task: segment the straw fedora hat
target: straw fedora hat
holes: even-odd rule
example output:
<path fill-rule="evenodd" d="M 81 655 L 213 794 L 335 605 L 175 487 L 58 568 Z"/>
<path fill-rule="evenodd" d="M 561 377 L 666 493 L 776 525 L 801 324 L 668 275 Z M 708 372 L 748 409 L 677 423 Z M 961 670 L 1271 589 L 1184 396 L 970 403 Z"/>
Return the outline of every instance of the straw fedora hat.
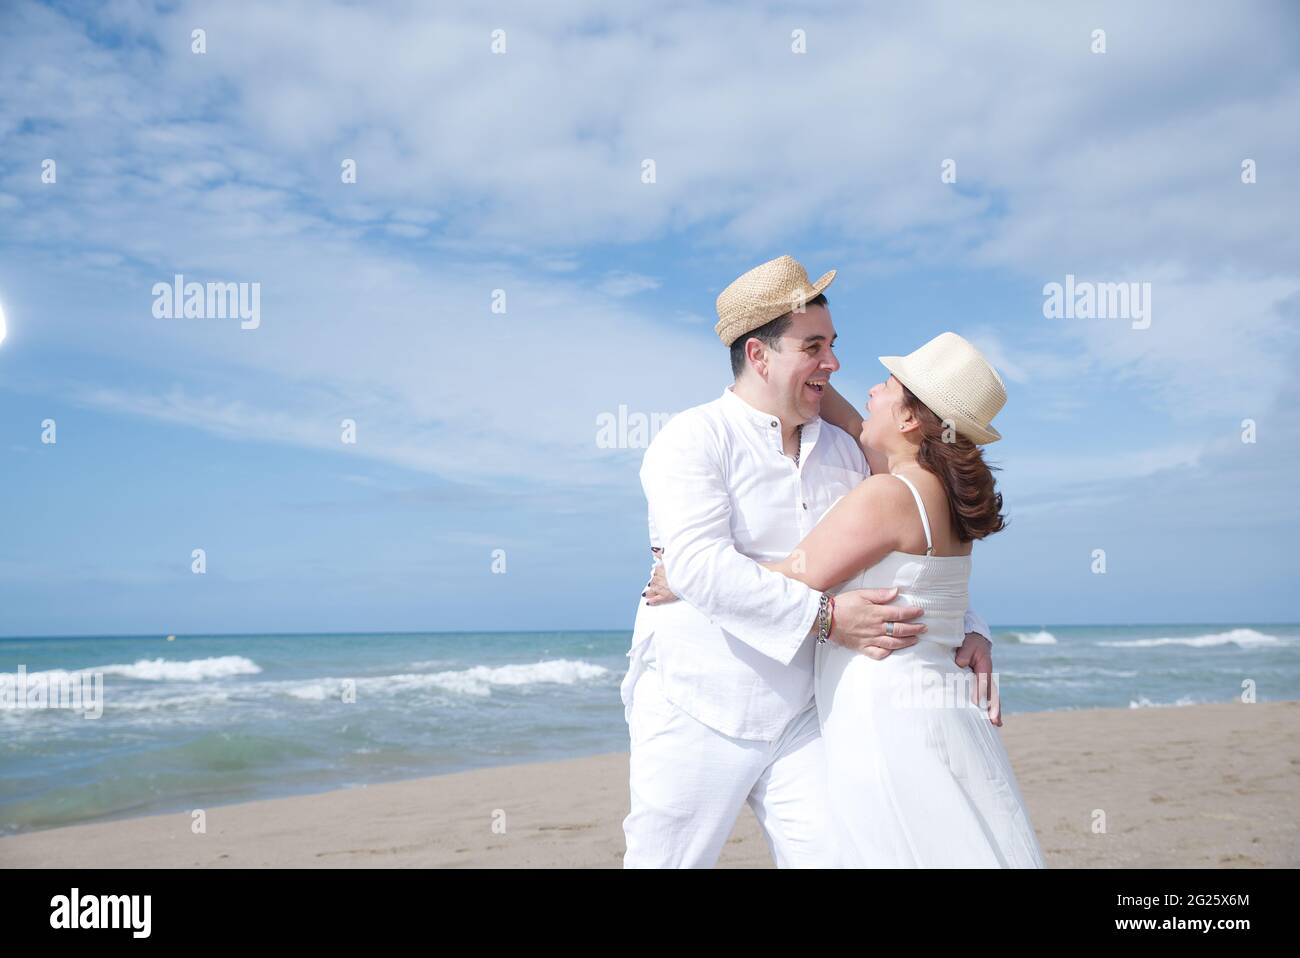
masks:
<path fill-rule="evenodd" d="M 718 296 L 716 304 L 719 319 L 714 329 L 725 345 L 730 346 L 739 337 L 805 304 L 829 286 L 837 272 L 833 269 L 827 272 L 814 283 L 810 283 L 804 267 L 789 255 L 784 255 L 753 268 L 736 279 Z"/>
<path fill-rule="evenodd" d="M 977 444 L 991 443 L 1002 437 L 990 422 L 1006 402 L 1006 391 L 1001 377 L 973 345 L 956 333 L 945 331 L 907 356 L 881 356 L 879 361 L 922 402 L 942 420 L 952 421 L 958 434 Z"/>

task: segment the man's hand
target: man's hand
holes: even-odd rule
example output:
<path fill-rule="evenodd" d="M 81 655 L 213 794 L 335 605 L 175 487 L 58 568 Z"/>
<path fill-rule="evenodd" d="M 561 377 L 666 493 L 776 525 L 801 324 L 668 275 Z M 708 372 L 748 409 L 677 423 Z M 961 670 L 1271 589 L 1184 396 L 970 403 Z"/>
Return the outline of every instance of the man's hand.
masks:
<path fill-rule="evenodd" d="M 898 594 L 898 588 L 854 590 L 837 595 L 832 628 L 829 640 L 878 660 L 885 659 L 892 651 L 914 645 L 927 626 L 909 621 L 924 615 L 921 607 L 888 605 Z M 679 600 L 668 585 L 661 561 L 656 560 L 644 594 L 648 605 L 655 606 Z"/>
<path fill-rule="evenodd" d="M 974 704 L 983 706 L 987 704 L 989 718 L 995 726 L 1001 727 L 1000 702 L 997 686 L 992 677 L 991 644 L 986 637 L 978 633 L 967 633 L 963 643 L 955 654 L 955 661 L 959 667 L 972 669 L 977 675 L 977 699 L 973 697 Z"/>
<path fill-rule="evenodd" d="M 887 657 L 892 651 L 914 645 L 927 626 L 909 622 L 924 613 L 920 607 L 886 605 L 898 595 L 898 588 L 854 590 L 836 595 L 832 629 L 829 640 L 877 660 Z M 886 623 L 895 623 L 888 631 L 893 635 L 887 634 Z"/>

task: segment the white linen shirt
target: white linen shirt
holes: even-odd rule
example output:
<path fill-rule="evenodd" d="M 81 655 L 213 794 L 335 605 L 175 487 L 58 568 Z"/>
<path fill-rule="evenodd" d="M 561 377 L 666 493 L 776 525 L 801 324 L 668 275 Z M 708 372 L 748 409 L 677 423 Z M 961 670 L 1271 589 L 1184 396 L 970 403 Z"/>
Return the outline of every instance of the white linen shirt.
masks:
<path fill-rule="evenodd" d="M 621 688 L 626 716 L 630 716 L 631 693 L 650 656 L 668 700 L 701 722 L 728 736 L 770 742 L 812 701 L 815 636 L 810 636 L 821 594 L 806 585 L 757 564 L 786 558 L 835 500 L 853 490 L 871 471 L 856 438 L 817 417 L 803 426 L 799 464 L 784 454 L 779 418 L 753 407 L 727 387 L 719 399 L 685 410 L 669 420 L 654 437 L 643 458 L 640 477 L 647 500 L 650 544 L 661 547 L 667 581 L 680 600 L 653 607 L 639 600 L 627 674 Z M 981 619 L 968 612 L 966 630 L 988 632 Z"/>

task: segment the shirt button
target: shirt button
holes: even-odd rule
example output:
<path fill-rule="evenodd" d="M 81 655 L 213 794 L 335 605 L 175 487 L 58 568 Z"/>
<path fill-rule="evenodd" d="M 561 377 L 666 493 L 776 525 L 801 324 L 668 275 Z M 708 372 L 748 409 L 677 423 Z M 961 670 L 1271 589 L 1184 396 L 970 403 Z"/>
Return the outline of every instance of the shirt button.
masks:
<path fill-rule="evenodd" d="M 779 423 L 776 421 L 771 421 L 770 426 L 774 428 L 778 426 Z"/>
<path fill-rule="evenodd" d="M 806 501 L 805 500 L 802 504 L 804 509 L 806 510 L 808 509 L 808 505 Z"/>

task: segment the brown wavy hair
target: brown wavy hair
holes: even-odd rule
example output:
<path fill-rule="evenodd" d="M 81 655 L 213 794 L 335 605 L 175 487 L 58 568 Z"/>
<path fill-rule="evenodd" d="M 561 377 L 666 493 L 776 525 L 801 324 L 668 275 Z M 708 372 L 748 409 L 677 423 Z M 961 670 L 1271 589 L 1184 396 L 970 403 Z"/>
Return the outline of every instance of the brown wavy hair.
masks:
<path fill-rule="evenodd" d="M 901 382 L 904 408 L 921 422 L 922 437 L 917 457 L 918 464 L 939 478 L 946 490 L 953 527 L 959 540 L 965 542 L 983 538 L 1005 529 L 1008 519 L 1002 514 L 1003 498 L 996 490 L 992 467 L 985 462 L 981 448 L 965 436 L 955 435 L 954 441 L 944 442 L 944 425 L 938 416 Z"/>

